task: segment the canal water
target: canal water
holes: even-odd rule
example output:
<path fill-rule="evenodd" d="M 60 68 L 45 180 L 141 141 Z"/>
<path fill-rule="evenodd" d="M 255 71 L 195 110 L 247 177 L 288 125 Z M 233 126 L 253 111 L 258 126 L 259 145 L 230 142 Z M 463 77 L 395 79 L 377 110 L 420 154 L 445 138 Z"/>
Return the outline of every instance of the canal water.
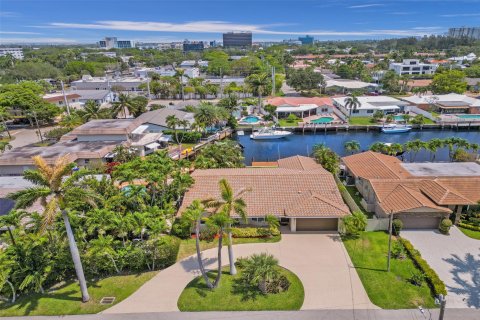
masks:
<path fill-rule="evenodd" d="M 425 141 L 435 138 L 447 138 L 453 136 L 466 139 L 471 143 L 480 143 L 480 131 L 429 130 L 423 130 L 397 134 L 386 134 L 379 132 L 373 131 L 325 132 L 313 134 L 309 133 L 304 135 L 300 134 L 295 134 L 283 139 L 258 141 L 260 140 L 250 140 L 250 134 L 246 132 L 244 136 L 236 136 L 236 140 L 244 147 L 245 165 L 250 165 L 252 161 L 275 161 L 281 158 L 297 155 L 301 155 L 306 156 L 310 154 L 314 145 L 323 143 L 341 156 L 348 155 L 344 148 L 345 142 L 355 140 L 359 142 L 361 146 L 361 150 L 368 150 L 370 145 L 376 142 L 401 143 L 402 144 L 408 141 L 418 139 Z M 448 161 L 448 149 L 444 148 L 437 151 L 436 161 Z M 422 150 L 416 156 L 415 161 L 428 161 L 430 156 L 429 152 Z M 408 161 L 410 157 L 406 152 L 404 159 Z"/>

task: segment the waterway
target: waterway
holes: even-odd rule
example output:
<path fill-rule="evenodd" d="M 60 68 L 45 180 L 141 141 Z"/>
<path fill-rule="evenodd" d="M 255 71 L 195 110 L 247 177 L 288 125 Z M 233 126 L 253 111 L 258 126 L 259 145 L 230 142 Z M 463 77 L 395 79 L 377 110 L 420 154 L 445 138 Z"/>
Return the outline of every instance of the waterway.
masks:
<path fill-rule="evenodd" d="M 236 136 L 236 140 L 244 147 L 245 165 L 250 165 L 252 161 L 275 161 L 281 158 L 297 155 L 302 155 L 306 156 L 310 154 L 314 145 L 323 143 L 340 155 L 344 156 L 348 154 L 344 148 L 345 142 L 355 140 L 359 142 L 361 146 L 361 150 L 368 150 L 369 146 L 376 142 L 400 143 L 402 144 L 408 141 L 418 139 L 425 141 L 435 138 L 447 138 L 453 136 L 466 139 L 471 143 L 480 143 L 480 131 L 476 130 L 468 131 L 440 130 L 425 130 L 421 131 L 412 131 L 407 133 L 395 134 L 386 134 L 378 132 L 355 131 L 343 132 L 318 132 L 315 134 L 295 134 L 283 139 L 262 141 L 256 140 L 251 140 L 247 131 L 244 136 Z M 436 161 L 448 161 L 448 149 L 444 148 L 437 151 Z M 422 150 L 416 156 L 415 161 L 428 161 L 430 156 L 429 152 Z M 410 157 L 406 152 L 404 157 L 407 162 Z"/>

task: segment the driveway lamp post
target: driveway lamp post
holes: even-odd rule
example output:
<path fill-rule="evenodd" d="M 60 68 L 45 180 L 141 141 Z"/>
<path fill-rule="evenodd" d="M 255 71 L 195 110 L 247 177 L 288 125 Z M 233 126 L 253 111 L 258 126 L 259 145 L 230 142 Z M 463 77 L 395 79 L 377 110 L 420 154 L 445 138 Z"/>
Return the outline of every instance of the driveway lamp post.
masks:
<path fill-rule="evenodd" d="M 387 272 L 390 272 L 390 267 L 391 253 L 391 249 L 392 231 L 393 211 L 393 210 L 391 210 L 389 220 L 389 233 L 388 250 L 387 268 Z"/>
<path fill-rule="evenodd" d="M 446 304 L 446 300 L 443 294 L 439 294 L 437 299 L 436 297 L 435 299 L 435 303 L 436 305 L 440 305 L 439 320 L 443 320 L 444 319 L 444 315 Z"/>

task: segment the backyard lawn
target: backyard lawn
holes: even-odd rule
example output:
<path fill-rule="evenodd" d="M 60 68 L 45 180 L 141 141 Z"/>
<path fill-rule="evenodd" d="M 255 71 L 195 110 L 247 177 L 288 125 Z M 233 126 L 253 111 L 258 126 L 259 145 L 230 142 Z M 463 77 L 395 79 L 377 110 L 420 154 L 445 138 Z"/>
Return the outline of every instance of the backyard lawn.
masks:
<path fill-rule="evenodd" d="M 224 268 L 221 280 L 218 288 L 211 290 L 207 288 L 203 279 L 201 276 L 196 278 L 189 283 L 182 293 L 178 301 L 178 308 L 182 311 L 247 311 L 270 310 L 299 310 L 303 304 L 304 298 L 304 289 L 302 283 L 296 275 L 285 269 L 281 268 L 281 273 L 287 277 L 291 284 L 288 290 L 280 293 L 263 295 L 257 288 L 248 288 L 240 283 L 241 269 L 239 269 L 237 275 L 231 276 L 228 271 L 228 268 Z M 216 272 L 212 272 L 208 274 L 213 280 L 216 276 Z"/>
<path fill-rule="evenodd" d="M 278 125 L 281 127 L 294 127 L 298 126 L 298 121 L 289 121 L 286 119 L 279 119 L 278 121 Z"/>
<path fill-rule="evenodd" d="M 179 251 L 177 257 L 177 262 L 187 257 L 196 253 L 196 246 L 195 239 L 186 239 L 181 241 Z M 233 244 L 258 243 L 270 243 L 277 242 L 281 240 L 281 235 L 277 236 L 274 236 L 270 238 L 237 238 L 233 239 Z M 218 243 L 216 239 L 212 241 L 201 241 L 200 246 L 202 251 L 205 250 L 217 247 Z M 224 245 L 227 245 L 226 239 L 224 239 Z"/>
<path fill-rule="evenodd" d="M 430 308 L 436 307 L 435 306 L 431 291 L 426 282 L 420 286 L 416 286 L 410 283 L 409 280 L 414 272 L 418 272 L 418 270 L 412 261 L 407 257 L 403 259 L 391 259 L 391 272 L 386 271 L 387 265 L 388 235 L 384 232 L 362 232 L 357 239 L 344 239 L 345 246 L 356 269 L 370 299 L 374 304 L 382 308 L 389 309 L 393 309 L 416 308 L 420 306 Z"/>
<path fill-rule="evenodd" d="M 459 229 L 467 236 L 474 239 L 480 240 L 480 231 L 476 231 L 460 227 L 457 228 Z"/>
<path fill-rule="evenodd" d="M 349 120 L 349 124 L 352 125 L 376 125 L 376 123 L 372 122 L 373 117 L 351 117 Z"/>
<path fill-rule="evenodd" d="M 82 304 L 80 291 L 78 283 L 74 282 L 70 282 L 51 291 L 45 294 L 32 294 L 18 298 L 15 304 L 0 302 L 0 317 L 11 316 L 56 315 L 83 314 L 97 313 L 112 306 L 100 304 L 100 300 L 104 297 L 115 297 L 114 305 L 126 298 L 134 292 L 142 285 L 153 277 L 158 272 L 156 271 L 138 274 L 115 276 L 110 277 L 94 282 L 89 282 L 88 286 L 90 297 L 90 301 Z"/>

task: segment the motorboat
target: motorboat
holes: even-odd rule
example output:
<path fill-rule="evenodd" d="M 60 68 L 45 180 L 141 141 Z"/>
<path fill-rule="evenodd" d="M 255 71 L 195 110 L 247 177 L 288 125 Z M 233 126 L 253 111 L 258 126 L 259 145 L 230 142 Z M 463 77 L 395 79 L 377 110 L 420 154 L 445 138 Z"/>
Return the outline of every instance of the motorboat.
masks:
<path fill-rule="evenodd" d="M 412 130 L 412 127 L 407 125 L 389 124 L 391 125 L 383 126 L 380 130 L 384 133 L 404 133 L 408 132 Z"/>
<path fill-rule="evenodd" d="M 288 131 L 281 130 L 277 130 L 273 128 L 266 127 L 254 132 L 250 135 L 250 139 L 257 140 L 262 140 L 279 139 L 292 135 L 292 132 Z"/>

